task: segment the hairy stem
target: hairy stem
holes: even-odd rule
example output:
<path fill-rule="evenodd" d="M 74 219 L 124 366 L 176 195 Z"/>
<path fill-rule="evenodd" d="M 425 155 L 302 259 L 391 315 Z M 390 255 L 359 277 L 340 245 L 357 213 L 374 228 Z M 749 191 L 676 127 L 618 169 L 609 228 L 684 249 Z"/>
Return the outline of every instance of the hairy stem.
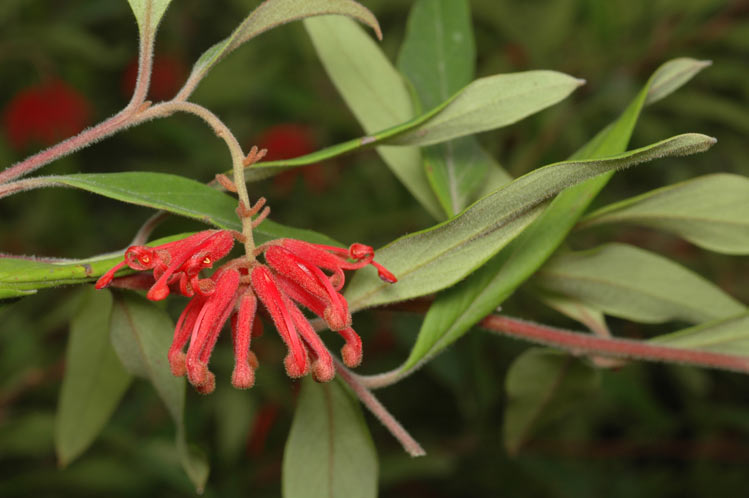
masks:
<path fill-rule="evenodd" d="M 559 329 L 501 315 L 491 315 L 484 318 L 478 325 L 490 331 L 566 350 L 575 355 L 593 355 L 661 362 L 677 363 L 701 367 L 728 370 L 749 374 L 749 358 L 719 353 L 659 345 L 645 342 L 623 339 L 599 337 L 588 334 Z"/>
<path fill-rule="evenodd" d="M 372 393 L 359 381 L 359 377 L 355 375 L 336 359 L 334 359 L 337 373 L 349 386 L 361 401 L 401 444 L 406 452 L 413 457 L 420 456 L 424 456 L 426 453 L 420 445 L 389 412 Z"/>
<path fill-rule="evenodd" d="M 203 119 L 226 144 L 231 155 L 234 179 L 240 203 L 245 205 L 249 209 L 251 205 L 244 177 L 244 167 L 243 163 L 245 156 L 238 141 L 229 128 L 212 112 L 206 108 L 194 103 L 175 100 L 158 104 L 144 111 L 142 119 L 152 119 L 158 117 L 165 117 L 179 111 L 193 114 Z M 253 233 L 252 220 L 250 216 L 240 216 L 244 238 L 244 245 L 247 256 L 250 260 L 254 260 L 254 253 L 255 247 Z"/>
<path fill-rule="evenodd" d="M 741 356 L 660 345 L 648 342 L 593 335 L 587 333 L 565 330 L 497 314 L 487 316 L 479 322 L 479 326 L 493 332 L 565 350 L 577 356 L 589 356 L 595 365 L 602 368 L 618 367 L 623 364 L 622 360 L 632 359 L 657 362 L 676 363 L 700 367 L 726 370 L 749 374 L 749 358 Z M 400 367 L 380 374 L 361 376 L 352 373 L 358 383 L 369 389 L 376 389 L 390 386 L 409 376 L 434 357 L 429 354 L 408 370 Z"/>
<path fill-rule="evenodd" d="M 139 46 L 138 72 L 134 91 L 129 103 L 124 109 L 113 116 L 94 126 L 86 129 L 74 136 L 27 158 L 7 168 L 0 173 L 0 185 L 26 175 L 58 159 L 66 156 L 128 127 L 138 122 L 136 118 L 143 106 L 149 88 L 153 58 L 154 33 L 150 30 L 140 33 Z"/>

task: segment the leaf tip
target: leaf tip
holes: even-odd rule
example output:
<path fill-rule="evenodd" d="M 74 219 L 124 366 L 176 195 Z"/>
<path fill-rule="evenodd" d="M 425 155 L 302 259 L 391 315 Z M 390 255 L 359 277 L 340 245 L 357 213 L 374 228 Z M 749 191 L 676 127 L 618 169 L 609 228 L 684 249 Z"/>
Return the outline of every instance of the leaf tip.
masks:
<path fill-rule="evenodd" d="M 575 80 L 577 84 L 578 87 L 584 86 L 587 82 L 586 79 L 580 78 L 576 78 Z"/>

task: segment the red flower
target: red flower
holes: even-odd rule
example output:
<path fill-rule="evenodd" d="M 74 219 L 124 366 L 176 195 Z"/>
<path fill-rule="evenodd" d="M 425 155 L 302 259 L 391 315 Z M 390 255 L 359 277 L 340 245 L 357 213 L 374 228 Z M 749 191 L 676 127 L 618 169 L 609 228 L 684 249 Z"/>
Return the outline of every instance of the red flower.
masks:
<path fill-rule="evenodd" d="M 186 79 L 187 75 L 187 68 L 180 58 L 164 54 L 157 54 L 154 56 L 149 93 L 149 97 L 157 101 L 163 101 L 168 100 L 174 97 Z M 138 69 L 138 60 L 136 57 L 128 64 L 122 77 L 122 91 L 127 97 L 131 96 L 134 90 Z"/>
<path fill-rule="evenodd" d="M 10 102 L 4 113 L 3 119 L 5 131 L 12 146 L 17 150 L 22 150 L 31 145 L 38 144 L 49 146 L 78 133 L 87 126 L 91 113 L 88 101 L 75 90 L 59 80 L 53 80 L 22 90 Z"/>
<path fill-rule="evenodd" d="M 311 128 L 296 124 L 280 124 L 267 129 L 258 139 L 256 143 L 259 149 L 267 149 L 267 153 L 263 160 L 268 161 L 291 159 L 309 154 L 316 150 L 315 140 Z M 314 192 L 321 192 L 326 189 L 327 183 L 321 164 L 314 164 L 281 173 L 274 177 L 274 185 L 284 193 L 290 191 L 297 177 L 301 174 L 306 185 Z"/>
<path fill-rule="evenodd" d="M 254 371 L 259 363 L 250 349 L 251 337 L 259 333 L 257 315 L 258 300 L 264 306 L 289 351 L 284 363 L 290 377 L 300 377 L 310 372 L 316 380 L 324 382 L 334 378 L 335 368 L 331 354 L 298 306 L 303 306 L 324 320 L 331 330 L 338 332 L 346 342 L 341 351 L 344 364 L 356 367 L 362 360 L 362 341 L 351 327 L 351 317 L 346 300 L 340 293 L 345 281 L 344 270 L 358 269 L 370 264 L 376 267 L 381 278 L 390 283 L 397 282 L 395 276 L 373 260 L 374 252 L 371 247 L 356 243 L 347 249 L 310 243 L 293 239 L 279 239 L 257 247 L 257 255 L 264 255 L 265 264 L 240 257 L 225 263 L 209 279 L 199 279 L 199 272 L 227 254 L 233 245 L 233 233 L 225 230 L 210 230 L 197 233 L 185 239 L 156 247 L 134 246 L 126 250 L 125 259 L 100 278 L 95 287 L 102 288 L 109 285 L 117 271 L 125 266 L 138 270 L 153 270 L 153 281 L 146 296 L 152 300 L 160 300 L 168 295 L 171 287 L 192 298 L 178 320 L 168 358 L 173 373 L 178 376 L 184 375 L 201 393 L 209 393 L 215 388 L 215 378 L 208 368 L 209 359 L 219 334 L 227 320 L 231 319 L 235 361 L 232 383 L 237 388 L 250 388 L 254 383 Z"/>
<path fill-rule="evenodd" d="M 155 247 L 133 246 L 127 249 L 124 261 L 112 268 L 97 281 L 96 288 L 100 289 L 109 285 L 116 272 L 126 266 L 138 271 L 153 270 L 154 283 L 147 293 L 147 298 L 155 301 L 164 299 L 170 294 L 169 285 L 178 284 L 180 292 L 184 295 L 190 297 L 197 293 L 207 295 L 213 288 L 214 282 L 207 279 L 201 280 L 197 277 L 202 269 L 212 267 L 213 263 L 227 255 L 233 246 L 234 239 L 231 232 L 223 230 L 209 230 L 197 233 L 187 238 Z"/>

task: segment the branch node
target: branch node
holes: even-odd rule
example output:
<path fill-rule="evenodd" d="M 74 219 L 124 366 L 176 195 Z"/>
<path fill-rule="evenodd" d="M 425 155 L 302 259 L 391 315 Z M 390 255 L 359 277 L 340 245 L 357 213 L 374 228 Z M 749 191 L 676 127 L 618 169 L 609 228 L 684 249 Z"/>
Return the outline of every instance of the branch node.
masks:
<path fill-rule="evenodd" d="M 149 108 L 151 107 L 152 103 L 151 101 L 146 100 L 139 106 L 135 114 L 139 114 L 145 111 Z"/>

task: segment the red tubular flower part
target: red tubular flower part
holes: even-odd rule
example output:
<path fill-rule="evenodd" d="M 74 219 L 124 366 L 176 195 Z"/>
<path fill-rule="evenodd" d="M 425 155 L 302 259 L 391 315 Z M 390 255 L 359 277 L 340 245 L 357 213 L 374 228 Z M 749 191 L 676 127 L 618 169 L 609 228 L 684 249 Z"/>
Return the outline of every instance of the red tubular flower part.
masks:
<path fill-rule="evenodd" d="M 173 341 L 168 353 L 168 359 L 172 373 L 176 376 L 183 376 L 186 372 L 185 355 L 183 350 L 189 339 L 205 301 L 203 297 L 199 296 L 191 300 L 183 311 L 178 320 L 175 330 Z"/>
<path fill-rule="evenodd" d="M 169 252 L 171 259 L 168 266 L 158 278 L 155 284 L 148 292 L 146 297 L 151 300 L 162 300 L 168 296 L 170 279 L 175 273 L 184 273 L 189 278 L 195 277 L 201 269 L 211 267 L 214 261 L 223 258 L 231 249 L 233 245 L 233 235 L 227 230 L 210 230 L 197 233 L 183 240 L 181 244 L 172 248 Z"/>
<path fill-rule="evenodd" d="M 281 275 L 275 275 L 276 280 L 281 290 L 295 302 L 304 306 L 318 316 L 323 317 L 325 304 L 314 296 L 306 292 L 293 281 Z M 362 343 L 360 338 L 350 326 L 337 331 L 347 343 L 341 348 L 341 353 L 344 363 L 348 366 L 354 368 L 360 364 L 362 359 Z"/>
<path fill-rule="evenodd" d="M 324 318 L 324 311 L 327 305 L 320 299 L 306 291 L 294 281 L 284 276 L 276 273 L 275 278 L 279 287 L 290 299 L 306 308 L 314 313 L 319 317 Z"/>
<path fill-rule="evenodd" d="M 341 350 L 341 354 L 344 364 L 350 368 L 354 368 L 360 365 L 363 357 L 362 344 L 361 337 L 350 327 L 337 332 L 342 336 L 346 343 Z"/>
<path fill-rule="evenodd" d="M 308 365 L 306 351 L 299 337 L 296 332 L 296 328 L 292 319 L 288 312 L 290 302 L 288 298 L 280 292 L 273 276 L 269 269 L 262 265 L 257 265 L 250 274 L 252 287 L 256 295 L 270 314 L 276 328 L 289 349 L 289 353 L 284 362 L 289 377 L 300 377 L 306 374 Z"/>
<path fill-rule="evenodd" d="M 302 338 L 312 358 L 312 374 L 314 379 L 320 382 L 327 382 L 333 379 L 335 375 L 335 369 L 332 358 L 324 344 L 302 313 L 293 303 L 288 309 L 290 315 L 296 327 L 297 331 Z"/>
<path fill-rule="evenodd" d="M 320 244 L 314 244 L 294 239 L 282 239 L 280 244 L 301 258 L 310 261 L 316 266 L 333 272 L 337 274 L 343 270 L 355 270 L 371 264 L 376 268 L 381 279 L 389 283 L 397 283 L 397 278 L 380 264 L 374 261 L 374 248 L 360 243 L 353 243 L 348 250 L 338 247 Z M 348 262 L 346 258 L 354 259 L 354 263 Z"/>
<path fill-rule="evenodd" d="M 178 282 L 180 291 L 184 296 L 191 297 L 195 294 L 208 295 L 214 290 L 210 279 L 199 279 L 200 270 L 212 267 L 213 263 L 227 255 L 233 247 L 234 239 L 232 233 L 227 230 L 206 230 L 192 235 L 184 239 L 154 247 L 142 246 L 132 246 L 125 251 L 124 261 L 112 268 L 97 281 L 96 288 L 101 289 L 110 284 L 116 272 L 125 266 L 139 271 L 152 270 L 155 282 L 147 294 L 147 298 L 154 301 L 163 299 L 170 294 L 169 286 Z"/>
<path fill-rule="evenodd" d="M 322 300 L 326 305 L 322 315 L 332 330 L 338 330 L 350 326 L 351 318 L 346 301 L 333 287 L 328 277 L 317 267 L 298 257 L 291 252 L 280 246 L 270 246 L 265 253 L 266 262 L 278 273 L 294 281 L 304 291 Z"/>
<path fill-rule="evenodd" d="M 114 277 L 115 273 L 126 266 L 126 261 L 122 261 L 113 267 L 100 277 L 97 281 L 95 285 L 95 289 L 101 289 L 106 287 L 110 284 Z"/>
<path fill-rule="evenodd" d="M 203 304 L 192 328 L 190 342 L 185 361 L 188 380 L 196 387 L 204 386 L 201 392 L 206 393 L 212 391 L 212 386 L 215 382 L 213 374 L 208 371 L 207 363 L 218 336 L 224 324 L 233 310 L 236 292 L 239 286 L 240 276 L 238 271 L 231 269 L 220 272 L 219 276 L 213 275 L 216 282 L 215 292 L 206 298 L 199 298 Z"/>
<path fill-rule="evenodd" d="M 239 311 L 232 323 L 232 334 L 235 360 L 235 364 L 232 376 L 232 385 L 237 388 L 242 389 L 247 389 L 253 386 L 255 381 L 254 370 L 257 366 L 257 359 L 250 350 L 251 338 L 253 334 L 253 325 L 256 319 L 257 299 L 252 290 L 248 288 L 240 297 Z"/>

